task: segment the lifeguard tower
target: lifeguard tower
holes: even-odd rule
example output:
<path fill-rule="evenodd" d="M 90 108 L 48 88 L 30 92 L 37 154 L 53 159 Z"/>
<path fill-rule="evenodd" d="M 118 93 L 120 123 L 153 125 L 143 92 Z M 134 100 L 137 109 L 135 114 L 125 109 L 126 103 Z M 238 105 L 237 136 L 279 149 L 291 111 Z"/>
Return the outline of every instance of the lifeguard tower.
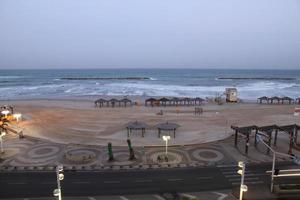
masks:
<path fill-rule="evenodd" d="M 226 102 L 237 102 L 238 98 L 237 100 L 237 89 L 235 88 L 226 88 L 225 92 L 226 98 Z"/>

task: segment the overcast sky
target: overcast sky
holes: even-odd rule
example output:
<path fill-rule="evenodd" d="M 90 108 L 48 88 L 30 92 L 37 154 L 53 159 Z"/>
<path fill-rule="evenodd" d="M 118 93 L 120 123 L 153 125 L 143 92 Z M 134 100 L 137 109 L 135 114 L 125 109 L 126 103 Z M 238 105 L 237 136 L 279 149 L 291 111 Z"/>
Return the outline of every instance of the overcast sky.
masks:
<path fill-rule="evenodd" d="M 294 0 L 0 0 L 0 69 L 25 68 L 84 68 L 137 67 L 146 68 L 157 67 L 222 68 L 270 68 L 274 69 L 285 68 L 300 69 L 300 0 Z"/>

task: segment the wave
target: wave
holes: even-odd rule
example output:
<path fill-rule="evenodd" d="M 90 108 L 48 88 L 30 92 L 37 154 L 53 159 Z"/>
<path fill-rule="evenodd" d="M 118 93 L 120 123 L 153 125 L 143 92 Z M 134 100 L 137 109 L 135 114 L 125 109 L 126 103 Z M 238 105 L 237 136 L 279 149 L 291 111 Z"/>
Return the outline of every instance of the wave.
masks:
<path fill-rule="evenodd" d="M 0 79 L 11 79 L 24 78 L 24 76 L 4 76 L 6 75 L 2 76 L 4 75 L 0 76 Z"/>
<path fill-rule="evenodd" d="M 266 81 L 262 81 L 232 85 L 229 82 L 223 85 L 215 85 L 207 86 L 199 84 L 178 85 L 174 84 L 167 84 L 147 81 L 143 82 L 139 81 L 140 82 L 107 82 L 103 83 L 93 82 L 78 83 L 74 82 L 66 82 L 58 84 L 23 86 L 0 87 L 0 97 L 1 99 L 25 97 L 48 97 L 71 96 L 100 95 L 127 95 L 150 96 L 163 96 L 194 97 L 198 96 L 205 97 L 211 97 L 216 95 L 216 93 L 222 94 L 227 87 L 236 87 L 238 90 L 238 95 L 240 98 L 251 99 L 255 99 L 260 96 L 284 96 L 299 97 L 300 85 L 295 83 L 285 83 Z"/>
<path fill-rule="evenodd" d="M 61 78 L 61 80 L 151 80 L 151 78 L 147 77 L 65 77 Z"/>
<path fill-rule="evenodd" d="M 287 77 L 217 77 L 216 80 L 297 80 L 297 78 Z"/>

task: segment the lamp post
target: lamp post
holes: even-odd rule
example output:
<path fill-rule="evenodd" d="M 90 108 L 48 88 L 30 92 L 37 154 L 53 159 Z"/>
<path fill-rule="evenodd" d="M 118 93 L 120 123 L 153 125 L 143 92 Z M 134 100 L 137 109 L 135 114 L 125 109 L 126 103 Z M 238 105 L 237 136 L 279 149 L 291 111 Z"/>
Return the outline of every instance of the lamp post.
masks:
<path fill-rule="evenodd" d="M 6 134 L 5 130 L 4 132 L 3 130 L 0 135 L 0 143 L 1 153 L 4 153 L 3 145 L 3 141 L 2 136 L 3 138 Z"/>
<path fill-rule="evenodd" d="M 263 143 L 266 147 L 272 151 L 273 155 L 272 167 L 271 176 L 271 192 L 273 192 L 275 170 L 276 156 L 276 154 L 287 157 L 294 159 L 294 161 L 297 165 L 298 164 L 297 160 L 298 156 L 288 154 L 277 152 L 266 143 L 264 141 L 261 135 L 257 134 L 256 138 L 258 142 L 259 142 Z"/>
<path fill-rule="evenodd" d="M 11 112 L 8 110 L 3 110 L 1 113 L 5 115 L 5 118 L 7 118 L 7 115 Z"/>
<path fill-rule="evenodd" d="M 163 135 L 165 136 L 162 137 L 165 142 L 166 146 L 165 145 L 166 148 L 166 150 L 165 153 L 167 157 L 168 151 L 167 153 L 168 147 L 168 140 L 170 140 L 170 136 Z"/>
<path fill-rule="evenodd" d="M 247 185 L 244 185 L 245 168 L 246 167 L 244 162 L 240 161 L 238 163 L 238 167 L 240 167 L 240 169 L 236 172 L 241 175 L 241 179 L 240 192 L 239 200 L 242 200 L 243 198 L 243 192 L 246 192 L 248 190 Z"/>
<path fill-rule="evenodd" d="M 20 119 L 22 115 L 19 113 L 15 113 L 17 114 L 13 114 L 13 116 L 17 121 L 18 122 L 19 122 L 19 118 Z"/>
<path fill-rule="evenodd" d="M 64 166 L 60 165 L 56 167 L 57 183 L 57 190 L 56 188 L 53 192 L 53 195 L 58 197 L 58 200 L 62 200 L 61 190 L 61 186 L 60 181 L 61 181 L 64 179 L 63 168 L 63 167 Z"/>

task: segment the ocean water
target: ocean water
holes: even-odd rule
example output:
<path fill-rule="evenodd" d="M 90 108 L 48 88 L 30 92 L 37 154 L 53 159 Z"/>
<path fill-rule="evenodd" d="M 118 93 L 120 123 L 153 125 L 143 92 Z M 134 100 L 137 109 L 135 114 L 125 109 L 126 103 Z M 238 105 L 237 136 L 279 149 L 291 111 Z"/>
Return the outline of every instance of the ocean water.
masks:
<path fill-rule="evenodd" d="M 99 95 L 131 95 L 154 96 L 203 97 L 210 97 L 214 96 L 218 93 L 224 92 L 226 87 L 237 87 L 239 98 L 253 100 L 260 96 L 281 96 L 300 97 L 300 70 L 241 70 L 197 69 L 85 69 L 83 70 L 0 70 L 0 100 L 13 99 L 51 98 L 60 97 L 84 96 Z"/>

